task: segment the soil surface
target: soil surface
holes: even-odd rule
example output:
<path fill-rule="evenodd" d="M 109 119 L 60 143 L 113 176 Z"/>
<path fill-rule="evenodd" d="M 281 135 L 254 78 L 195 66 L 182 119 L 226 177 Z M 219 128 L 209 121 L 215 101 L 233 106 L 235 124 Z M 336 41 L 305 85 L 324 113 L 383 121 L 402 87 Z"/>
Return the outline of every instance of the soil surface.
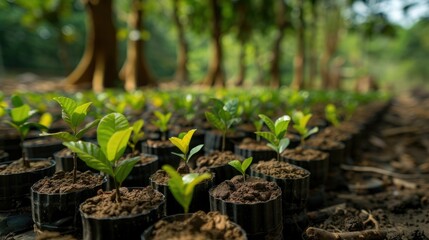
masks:
<path fill-rule="evenodd" d="M 29 172 L 41 169 L 46 168 L 52 165 L 51 161 L 49 160 L 35 161 L 30 161 L 30 166 L 31 167 L 27 168 L 23 166 L 23 161 L 22 159 L 14 161 L 10 164 L 6 165 L 7 164 L 0 165 L 0 175 L 15 174 L 20 173 Z"/>
<path fill-rule="evenodd" d="M 164 201 L 165 197 L 159 192 L 149 186 L 141 189 L 135 189 L 129 190 L 126 188 L 120 188 L 120 191 L 122 202 L 115 202 L 116 195 L 116 191 L 106 191 L 99 190 L 98 195 L 86 200 L 81 206 L 82 212 L 94 218 L 119 217 L 140 214 L 147 212 L 159 206 Z"/>
<path fill-rule="evenodd" d="M 344 148 L 344 144 L 335 140 L 332 138 L 326 138 L 325 136 L 321 136 L 317 135 L 317 136 L 311 138 L 305 142 L 305 145 L 311 148 L 314 148 L 326 150 L 331 150 L 340 149 Z"/>
<path fill-rule="evenodd" d="M 211 190 L 211 195 L 219 199 L 229 202 L 249 204 L 261 202 L 265 202 L 276 198 L 281 195 L 281 191 L 279 187 L 273 182 L 269 182 L 263 179 L 250 177 L 247 177 L 245 182 L 243 179 L 243 176 L 236 176 L 230 180 L 226 180 Z"/>
<path fill-rule="evenodd" d="M 77 191 L 87 189 L 94 188 L 101 185 L 103 182 L 103 177 L 95 174 L 89 171 L 82 173 L 78 171 L 77 174 L 75 183 L 73 183 L 73 172 L 68 172 L 58 171 L 50 178 L 45 178 L 40 180 L 33 186 L 35 191 L 46 194 L 65 193 Z"/>
<path fill-rule="evenodd" d="M 324 152 L 318 150 L 312 149 L 305 149 L 298 147 L 299 148 L 291 149 L 287 149 L 280 155 L 288 159 L 298 160 L 302 161 L 319 160 L 326 159 L 328 158 L 328 154 Z"/>
<path fill-rule="evenodd" d="M 342 142 L 346 141 L 350 139 L 350 133 L 348 133 L 345 131 L 335 127 L 327 127 L 319 132 L 319 133 L 315 136 L 323 138 L 328 138 L 335 141 Z"/>
<path fill-rule="evenodd" d="M 137 156 L 140 156 L 140 161 L 135 165 L 143 165 L 154 161 L 158 159 L 157 158 L 156 156 L 148 155 L 143 153 L 139 153 L 137 150 L 136 152 L 127 154 L 126 156 L 121 159 L 124 160 Z"/>
<path fill-rule="evenodd" d="M 247 149 L 257 151 L 268 151 L 273 150 L 269 147 L 268 147 L 266 142 L 262 141 L 257 141 L 251 138 L 245 138 L 240 142 L 239 147 L 241 149 Z"/>
<path fill-rule="evenodd" d="M 308 171 L 303 170 L 303 169 L 291 164 L 273 159 L 274 160 L 266 161 L 261 161 L 256 164 L 253 164 L 251 167 L 252 170 L 258 172 L 277 178 L 282 179 L 300 179 L 308 175 L 309 175 Z"/>
<path fill-rule="evenodd" d="M 223 215 L 219 212 L 212 212 L 206 213 L 199 211 L 184 219 L 178 219 L 172 222 L 168 222 L 164 220 L 160 220 L 154 225 L 154 229 L 152 235 L 154 240 L 174 239 L 179 240 L 244 240 L 245 238 L 240 228 L 233 224 L 226 215 Z"/>
<path fill-rule="evenodd" d="M 234 154 L 233 152 L 229 151 L 222 152 L 218 151 L 214 151 L 208 155 L 199 157 L 196 161 L 197 165 L 198 168 L 205 167 L 209 167 L 222 166 L 233 160 L 241 160 L 243 157 Z"/>

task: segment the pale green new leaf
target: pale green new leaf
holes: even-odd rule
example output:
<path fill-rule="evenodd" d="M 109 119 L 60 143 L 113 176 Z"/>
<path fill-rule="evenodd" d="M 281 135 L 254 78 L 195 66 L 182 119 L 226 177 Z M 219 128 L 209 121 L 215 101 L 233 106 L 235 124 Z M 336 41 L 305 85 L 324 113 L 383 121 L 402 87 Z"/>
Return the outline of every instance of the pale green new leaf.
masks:
<path fill-rule="evenodd" d="M 222 131 L 226 130 L 226 126 L 225 125 L 217 116 L 210 112 L 205 112 L 205 114 L 206 118 L 211 125 L 217 129 Z"/>
<path fill-rule="evenodd" d="M 88 109 L 92 103 L 90 102 L 77 106 L 79 107 L 76 107 L 71 116 L 71 126 L 74 128 L 78 127 L 84 120 L 87 115 Z"/>
<path fill-rule="evenodd" d="M 56 101 L 57 101 L 60 106 L 61 106 L 62 110 L 62 116 L 63 120 L 71 126 L 72 125 L 71 120 L 72 115 L 74 111 L 77 106 L 77 103 L 72 99 L 65 97 L 56 97 L 52 99 Z"/>
<path fill-rule="evenodd" d="M 278 138 L 282 138 L 286 132 L 290 121 L 290 117 L 288 115 L 284 115 L 276 120 L 274 124 L 275 128 L 275 134 L 277 137 Z"/>
<path fill-rule="evenodd" d="M 108 160 L 112 162 L 118 160 L 123 154 L 125 150 L 130 137 L 131 135 L 132 129 L 130 126 L 130 128 L 118 131 L 113 134 L 109 140 L 107 144 L 107 148 L 105 154 Z"/>
<path fill-rule="evenodd" d="M 110 113 L 101 119 L 97 129 L 97 141 L 103 152 L 107 152 L 107 145 L 112 135 L 116 132 L 129 128 L 129 124 L 128 121 L 125 116 L 119 113 Z"/>
<path fill-rule="evenodd" d="M 317 133 L 319 129 L 317 128 L 319 127 L 314 127 L 306 133 L 304 137 L 305 138 L 306 138 L 313 134 Z"/>
<path fill-rule="evenodd" d="M 120 161 L 118 166 L 114 169 L 115 180 L 120 184 L 125 180 L 132 170 L 135 164 L 139 162 L 140 161 L 140 157 L 138 155 L 137 157 L 126 159 L 122 161 Z"/>
<path fill-rule="evenodd" d="M 238 160 L 233 160 L 227 163 L 229 164 L 229 165 L 233 167 L 242 174 L 244 175 L 244 173 L 241 166 L 243 164 Z"/>
<path fill-rule="evenodd" d="M 260 114 L 258 115 L 267 126 L 272 133 L 275 133 L 275 127 L 274 123 L 270 118 L 263 114 Z"/>
<path fill-rule="evenodd" d="M 279 149 L 278 153 L 280 154 L 281 153 L 289 146 L 290 142 L 291 141 L 287 138 L 284 138 L 280 140 L 279 145 Z"/>
<path fill-rule="evenodd" d="M 270 143 L 267 143 L 267 146 L 274 150 L 275 152 L 279 152 L 279 150 L 277 146 Z"/>
<path fill-rule="evenodd" d="M 193 174 L 195 173 L 188 174 L 182 177 L 183 181 L 186 182 L 185 187 L 185 197 L 186 195 L 189 199 L 189 205 L 192 199 L 193 191 L 195 188 L 195 186 L 202 182 L 206 180 L 211 179 L 211 174 L 206 172 L 207 173 L 199 174 L 194 175 Z M 193 179 L 189 179 L 188 176 L 188 175 L 192 175 L 191 178 Z"/>
<path fill-rule="evenodd" d="M 80 140 L 71 134 L 67 132 L 66 132 L 48 133 L 44 132 L 39 135 L 41 136 L 51 136 L 66 142 L 70 142 L 77 141 Z"/>
<path fill-rule="evenodd" d="M 185 161 L 186 161 L 185 156 L 184 154 L 180 153 L 172 152 L 172 154 L 178 156 Z"/>
<path fill-rule="evenodd" d="M 191 157 L 203 148 L 204 144 L 199 144 L 201 145 L 198 145 L 191 149 L 187 160 L 188 162 L 191 158 Z"/>
<path fill-rule="evenodd" d="M 168 182 L 168 186 L 171 192 L 178 203 L 184 208 L 185 212 L 187 212 L 189 207 L 189 204 L 186 199 L 185 194 L 185 186 L 182 179 L 181 175 L 172 167 L 169 165 L 165 165 L 161 168 L 165 171 L 166 171 L 170 178 Z"/>
<path fill-rule="evenodd" d="M 242 168 L 243 173 L 245 173 L 247 169 L 251 164 L 253 160 L 253 157 L 248 157 L 250 158 L 247 158 L 243 161 L 241 165 L 241 170 Z"/>
<path fill-rule="evenodd" d="M 15 124 L 20 125 L 29 119 L 30 115 L 30 106 L 26 104 L 22 104 L 24 105 L 10 109 L 10 116 L 12 120 Z"/>
<path fill-rule="evenodd" d="M 100 119 L 97 119 L 85 125 L 85 127 L 80 130 L 76 135 L 77 140 L 78 139 L 81 139 L 85 133 L 91 129 L 92 128 L 96 126 L 100 121 Z"/>

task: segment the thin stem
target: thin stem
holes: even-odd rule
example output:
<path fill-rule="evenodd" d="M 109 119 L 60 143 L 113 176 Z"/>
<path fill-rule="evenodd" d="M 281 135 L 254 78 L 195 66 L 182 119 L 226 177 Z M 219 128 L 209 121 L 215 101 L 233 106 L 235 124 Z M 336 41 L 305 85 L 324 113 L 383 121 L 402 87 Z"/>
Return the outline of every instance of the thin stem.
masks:
<path fill-rule="evenodd" d="M 223 153 L 225 151 L 225 147 L 226 143 L 225 145 L 226 141 L 226 131 L 227 133 L 226 129 L 223 133 L 222 140 L 222 148 L 221 149 Z"/>
<path fill-rule="evenodd" d="M 118 203 L 122 202 L 121 197 L 121 195 L 119 189 L 119 183 L 115 180 L 114 180 L 116 192 L 116 194 L 115 199 L 117 203 L 118 201 Z"/>
<path fill-rule="evenodd" d="M 76 183 L 77 175 L 77 155 L 74 151 L 72 154 L 73 158 L 73 183 Z"/>
<path fill-rule="evenodd" d="M 280 161 L 280 154 L 281 153 L 277 152 L 277 161 Z"/>
<path fill-rule="evenodd" d="M 29 168 L 30 166 L 29 161 L 27 159 L 23 144 L 24 143 L 24 139 L 25 138 L 21 137 L 20 146 L 22 151 L 22 155 L 23 163 L 24 168 Z"/>

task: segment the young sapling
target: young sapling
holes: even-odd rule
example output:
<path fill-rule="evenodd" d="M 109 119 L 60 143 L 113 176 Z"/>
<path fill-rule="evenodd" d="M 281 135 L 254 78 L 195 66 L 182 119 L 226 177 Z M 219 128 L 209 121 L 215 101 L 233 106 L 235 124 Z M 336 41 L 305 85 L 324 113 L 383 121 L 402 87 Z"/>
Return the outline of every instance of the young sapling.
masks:
<path fill-rule="evenodd" d="M 168 186 L 171 192 L 176 200 L 183 208 L 185 214 L 188 213 L 190 204 L 191 203 L 195 186 L 204 180 L 211 179 L 211 174 L 209 173 L 197 174 L 199 173 L 191 173 L 181 176 L 171 165 L 165 165 L 161 168 L 171 177 L 168 182 Z"/>
<path fill-rule="evenodd" d="M 262 119 L 257 120 L 253 121 L 253 124 L 255 128 L 256 132 L 260 132 L 262 130 L 263 124 L 264 123 Z M 260 142 L 261 138 L 261 136 L 256 134 L 256 141 L 259 142 Z"/>
<path fill-rule="evenodd" d="M 115 198 L 117 202 L 121 202 L 121 197 L 119 189 L 123 182 L 132 170 L 134 166 L 140 159 L 139 156 L 120 161 L 119 160 L 123 155 L 132 132 L 132 127 L 129 126 L 129 123 L 125 116 L 119 113 L 110 113 L 102 118 L 98 124 L 97 133 L 97 139 L 99 146 L 93 143 L 81 141 L 73 142 L 68 142 L 62 143 L 72 151 L 76 153 L 88 166 L 104 173 L 112 177 L 114 181 L 116 192 Z"/>
<path fill-rule="evenodd" d="M 136 121 L 135 121 L 132 126 L 132 138 L 131 136 L 129 143 L 128 141 L 128 145 L 131 149 L 131 153 L 134 154 L 135 152 L 136 147 L 138 143 L 144 136 L 144 132 L 140 130 L 142 129 L 144 125 L 144 121 L 141 119 Z"/>
<path fill-rule="evenodd" d="M 6 109 L 6 113 L 10 116 L 10 120 L 3 121 L 17 130 L 19 134 L 20 138 L 20 146 L 22 150 L 22 154 L 23 166 L 26 168 L 30 167 L 30 163 L 27 158 L 23 147 L 23 143 L 31 127 L 35 127 L 41 130 L 47 130 L 47 127 L 39 123 L 32 122 L 28 122 L 29 119 L 34 116 L 38 112 L 35 110 L 31 110 L 29 105 L 24 103 L 21 97 L 17 95 L 13 95 L 11 98 L 11 103 L 13 107 Z"/>
<path fill-rule="evenodd" d="M 310 119 L 313 115 L 311 113 L 307 114 L 302 113 L 304 112 L 299 111 L 295 111 L 292 115 L 292 119 L 294 123 L 293 126 L 298 132 L 300 136 L 301 146 L 304 146 L 305 142 L 305 139 L 309 137 L 309 136 L 318 132 L 318 127 L 314 127 L 310 129 L 307 128 L 307 124 Z"/>
<path fill-rule="evenodd" d="M 246 158 L 242 163 L 240 160 L 233 160 L 228 163 L 229 165 L 233 167 L 242 174 L 243 178 L 243 181 L 247 180 L 246 179 L 246 171 L 251 164 L 253 160 L 253 157 L 248 157 L 250 158 Z"/>
<path fill-rule="evenodd" d="M 161 140 L 164 141 L 166 140 L 166 135 L 168 128 L 169 121 L 171 117 L 171 115 L 173 114 L 169 113 L 164 114 L 158 111 L 155 111 L 154 114 L 156 118 L 157 119 L 152 122 L 156 127 L 158 127 L 161 133 Z"/>
<path fill-rule="evenodd" d="M 241 118 L 237 117 L 238 101 L 237 99 L 231 99 L 225 103 L 218 99 L 210 99 L 213 103 L 213 107 L 212 111 L 205 112 L 206 119 L 208 120 L 211 125 L 222 132 L 222 140 L 221 151 L 224 152 L 225 148 L 226 135 L 228 131 L 234 124 L 238 124 L 241 120 Z"/>
<path fill-rule="evenodd" d="M 90 102 L 84 103 L 79 105 L 77 102 L 70 98 L 64 97 L 55 97 L 54 99 L 60 106 L 62 110 L 62 118 L 69 128 L 70 132 L 64 131 L 53 133 L 42 133 L 41 136 L 51 136 L 59 139 L 65 142 L 75 142 L 80 140 L 83 136 L 86 133 L 92 128 L 96 126 L 99 122 L 99 118 L 93 121 L 86 124 L 83 128 L 79 128 L 85 120 L 88 114 L 88 111 L 92 103 Z M 73 182 L 76 183 L 77 171 L 77 158 L 76 153 L 72 153 L 73 161 Z"/>
<path fill-rule="evenodd" d="M 190 150 L 189 151 L 190 145 L 190 143 L 193 135 L 197 129 L 192 129 L 185 133 L 180 133 L 178 137 L 171 137 L 169 138 L 170 142 L 174 144 L 182 153 L 178 153 L 172 152 L 172 154 L 179 156 L 185 163 L 186 166 L 188 170 L 190 169 L 188 163 L 192 156 L 196 154 L 197 152 L 201 150 L 204 145 L 202 144 L 196 146 Z"/>
<path fill-rule="evenodd" d="M 325 108 L 325 116 L 326 120 L 330 122 L 334 127 L 337 127 L 340 123 L 340 122 L 338 118 L 337 110 L 335 105 L 331 104 L 327 104 Z"/>
<path fill-rule="evenodd" d="M 268 127 L 269 131 L 261 131 L 255 132 L 256 135 L 264 138 L 268 141 L 267 145 L 274 150 L 277 154 L 277 160 L 280 161 L 280 154 L 289 146 L 290 140 L 285 136 L 290 120 L 290 116 L 286 115 L 279 117 L 274 123 L 270 118 L 263 114 L 258 115 L 261 119 Z"/>

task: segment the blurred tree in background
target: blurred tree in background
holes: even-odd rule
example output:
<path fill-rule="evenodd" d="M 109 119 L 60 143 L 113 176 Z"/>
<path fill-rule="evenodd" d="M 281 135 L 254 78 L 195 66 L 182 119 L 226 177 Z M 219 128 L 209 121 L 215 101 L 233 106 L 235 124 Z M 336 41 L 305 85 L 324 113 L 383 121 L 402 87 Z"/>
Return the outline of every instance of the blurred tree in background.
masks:
<path fill-rule="evenodd" d="M 8 0 L 0 2 L 0 70 L 4 74 L 14 74 L 27 71 L 42 75 L 68 76 L 68 82 L 100 90 L 109 87 L 124 85 L 126 90 L 133 90 L 143 86 L 173 81 L 178 85 L 201 83 L 209 86 L 252 85 L 290 86 L 297 89 L 306 88 L 323 88 L 327 89 L 350 88 L 362 79 L 375 79 L 382 84 L 395 84 L 403 80 L 426 81 L 429 48 L 427 32 L 429 27 L 427 15 L 423 15 L 414 22 L 406 21 L 416 9 L 429 9 L 429 2 L 425 0 L 413 0 L 401 1 L 404 21 L 399 25 L 398 20 L 392 21 L 391 5 L 397 0 L 355 0 L 341 1 L 319 0 L 211 0 L 207 1 L 189 0 L 171 0 L 167 1 L 145 0 L 116 1 L 112 0 Z M 97 5 L 111 6 L 111 12 L 98 15 L 95 26 L 93 8 Z M 95 59 L 102 59 L 101 63 Z"/>

